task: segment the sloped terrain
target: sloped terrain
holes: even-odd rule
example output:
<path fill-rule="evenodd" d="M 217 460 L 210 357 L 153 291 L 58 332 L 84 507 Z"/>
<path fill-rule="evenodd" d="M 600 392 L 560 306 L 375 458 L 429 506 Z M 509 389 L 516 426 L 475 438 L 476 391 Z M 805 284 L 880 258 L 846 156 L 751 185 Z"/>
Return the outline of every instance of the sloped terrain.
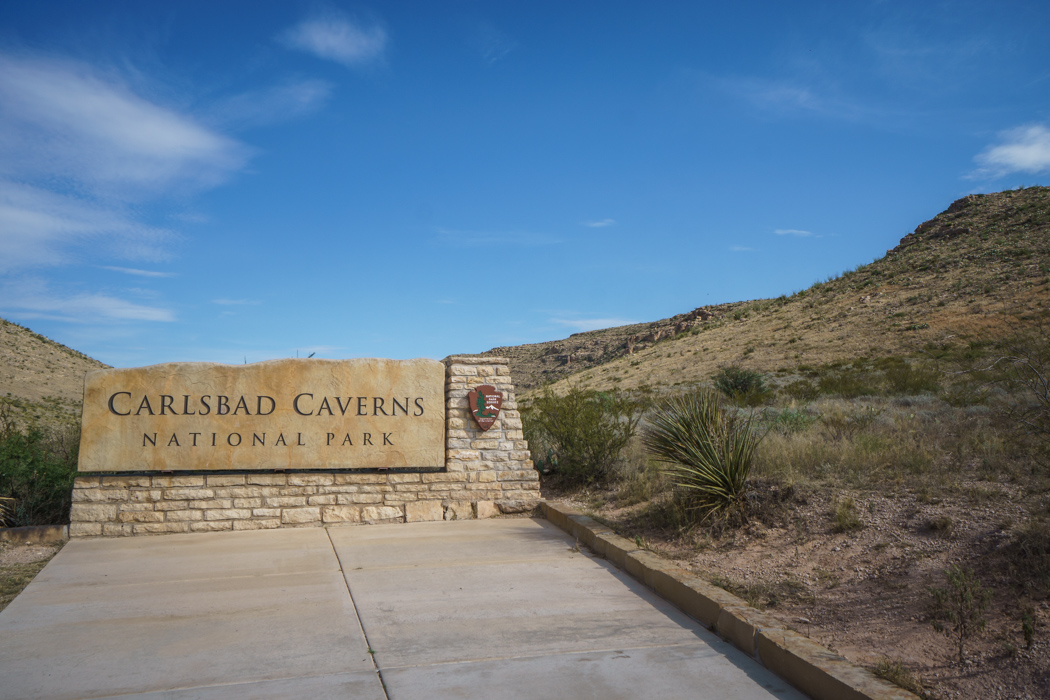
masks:
<path fill-rule="evenodd" d="M 516 381 L 525 390 L 568 379 L 588 389 L 666 389 L 708 380 L 719 367 L 732 364 L 766 373 L 859 358 L 911 354 L 932 346 L 968 344 L 973 341 L 1013 335 L 1047 309 L 1050 301 L 1050 187 L 1031 188 L 963 198 L 907 235 L 884 258 L 790 296 L 706 307 L 660 321 L 576 334 L 562 341 L 492 349 L 489 353 L 509 356 Z"/>
<path fill-rule="evenodd" d="M 107 367 L 102 363 L 15 323 L 0 319 L 0 402 L 15 420 L 22 423 L 44 427 L 55 427 L 79 422 L 85 374 L 89 371 Z"/>

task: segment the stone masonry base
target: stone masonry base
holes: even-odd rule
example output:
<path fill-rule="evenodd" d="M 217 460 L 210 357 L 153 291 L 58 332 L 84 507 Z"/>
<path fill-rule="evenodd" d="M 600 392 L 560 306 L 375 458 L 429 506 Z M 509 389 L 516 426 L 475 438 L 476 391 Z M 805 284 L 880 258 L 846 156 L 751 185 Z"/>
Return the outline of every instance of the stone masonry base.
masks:
<path fill-rule="evenodd" d="M 84 475 L 75 479 L 69 536 L 107 536 L 466 519 L 531 510 L 539 500 L 539 479 L 521 431 L 521 423 L 506 358 L 489 357 L 454 357 L 446 359 L 446 467 L 444 471 L 310 472 L 270 472 L 187 474 Z M 471 417 L 466 397 L 471 388 L 485 384 L 496 386 L 505 398 L 499 420 L 487 431 L 481 431 Z"/>

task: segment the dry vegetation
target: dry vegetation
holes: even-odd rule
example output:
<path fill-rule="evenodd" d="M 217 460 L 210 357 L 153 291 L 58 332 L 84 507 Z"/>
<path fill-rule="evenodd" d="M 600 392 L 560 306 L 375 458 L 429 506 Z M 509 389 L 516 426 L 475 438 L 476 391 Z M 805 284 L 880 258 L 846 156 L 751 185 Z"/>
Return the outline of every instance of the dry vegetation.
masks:
<path fill-rule="evenodd" d="M 573 500 L 615 529 L 713 580 L 849 658 L 928 697 L 1050 697 L 1050 429 L 1045 392 L 1042 405 L 1017 358 L 1029 357 L 1045 378 L 1050 363 L 1050 189 L 1030 189 L 965 198 L 908 236 L 883 259 L 788 297 L 729 305 L 689 328 L 672 319 L 653 326 L 679 330 L 627 354 L 626 347 L 550 386 L 558 394 L 571 387 L 626 391 L 635 398 L 655 401 L 710 385 L 718 370 L 732 366 L 761 375 L 765 386 L 736 397 L 737 411 L 752 412 L 765 436 L 757 450 L 744 519 L 697 522 L 687 516 L 666 475 L 635 440 L 616 478 L 603 487 L 569 488 L 547 479 L 547 496 Z M 986 612 L 972 611 L 971 626 L 964 627 L 965 661 L 958 662 L 958 640 L 939 633 L 934 624 L 955 635 L 932 590 L 950 588 L 945 571 L 954 566 L 973 573 L 990 598 Z M 544 376 L 543 356 L 520 351 L 534 376 Z"/>
<path fill-rule="evenodd" d="M 79 423 L 85 373 L 107 367 L 100 362 L 16 324 L 0 318 L 0 402 L 8 406 L 13 417 L 26 426 L 48 429 L 59 429 Z"/>

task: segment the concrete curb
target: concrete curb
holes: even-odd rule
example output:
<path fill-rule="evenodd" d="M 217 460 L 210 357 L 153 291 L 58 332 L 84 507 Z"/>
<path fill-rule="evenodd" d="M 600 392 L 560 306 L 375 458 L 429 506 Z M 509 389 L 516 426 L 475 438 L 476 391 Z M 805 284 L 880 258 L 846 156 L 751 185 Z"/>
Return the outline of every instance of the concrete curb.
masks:
<path fill-rule="evenodd" d="M 543 501 L 539 505 L 540 514 L 596 553 L 604 557 L 755 659 L 800 690 L 816 700 L 918 700 L 917 696 L 882 679 L 805 637 L 784 627 L 779 620 L 748 605 L 745 601 L 631 542 L 617 535 L 609 528 L 565 505 Z"/>
<path fill-rule="evenodd" d="M 31 526 L 0 529 L 0 542 L 6 542 L 17 545 L 34 544 L 55 544 L 67 541 L 69 537 L 68 525 L 48 525 L 46 526 Z"/>

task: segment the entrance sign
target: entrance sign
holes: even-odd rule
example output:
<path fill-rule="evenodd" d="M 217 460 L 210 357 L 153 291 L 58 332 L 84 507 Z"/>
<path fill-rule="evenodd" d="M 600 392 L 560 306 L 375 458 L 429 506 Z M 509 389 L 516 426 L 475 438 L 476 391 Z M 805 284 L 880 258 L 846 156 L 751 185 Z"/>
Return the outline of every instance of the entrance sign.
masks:
<path fill-rule="evenodd" d="M 501 392 L 492 385 L 481 385 L 468 392 L 468 404 L 475 421 L 482 430 L 486 431 L 493 426 L 499 415 L 503 400 Z"/>
<path fill-rule="evenodd" d="M 445 466 L 445 366 L 441 362 L 422 359 L 401 361 L 384 359 L 316 360 L 285 359 L 246 365 L 202 363 L 170 363 L 141 368 L 98 370 L 86 378 L 79 466 L 80 472 L 147 471 L 406 468 Z"/>

